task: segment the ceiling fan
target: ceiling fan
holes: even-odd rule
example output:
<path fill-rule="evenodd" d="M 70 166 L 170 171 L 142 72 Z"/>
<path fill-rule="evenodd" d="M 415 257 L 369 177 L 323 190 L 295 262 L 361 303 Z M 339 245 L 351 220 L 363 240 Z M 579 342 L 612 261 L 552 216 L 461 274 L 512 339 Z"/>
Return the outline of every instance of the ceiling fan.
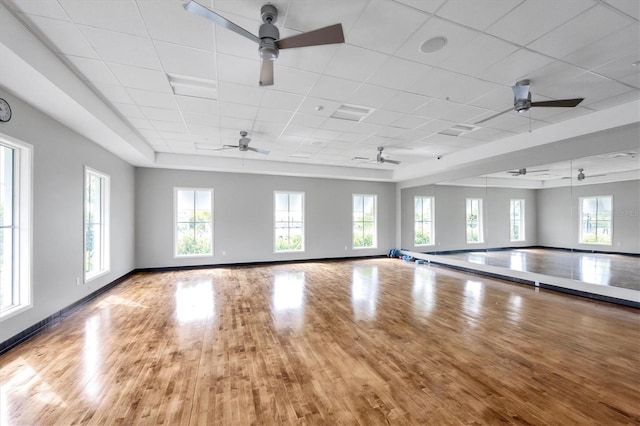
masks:
<path fill-rule="evenodd" d="M 250 147 L 249 144 L 251 139 L 247 137 L 248 132 L 244 131 L 240 132 L 241 137 L 239 141 L 238 145 L 225 145 L 221 148 L 213 149 L 211 150 L 222 150 L 238 148 L 242 152 L 251 151 L 266 155 L 271 151 L 265 149 Z"/>
<path fill-rule="evenodd" d="M 394 164 L 396 165 L 401 164 L 401 161 L 393 160 L 389 159 L 385 157 L 385 154 L 383 154 L 384 147 L 378 147 L 378 153 L 376 157 L 376 159 L 371 159 L 363 157 L 354 157 L 353 160 L 364 160 L 368 162 L 374 162 L 379 164 L 386 163 Z"/>
<path fill-rule="evenodd" d="M 578 173 L 577 177 L 576 177 L 578 181 L 582 181 L 586 179 L 587 177 L 584 173 L 584 168 L 578 168 Z M 587 176 L 590 178 L 605 176 L 607 175 L 605 174 L 599 174 L 597 175 L 593 175 Z M 571 177 L 562 177 L 562 179 L 571 179 Z"/>
<path fill-rule="evenodd" d="M 278 57 L 280 49 L 294 48 L 339 43 L 344 43 L 344 36 L 341 23 L 282 39 L 280 39 L 279 30 L 274 24 L 277 20 L 278 12 L 274 5 L 268 4 L 263 5 L 261 9 L 262 24 L 259 29 L 259 36 L 257 36 L 209 9 L 194 1 L 190 1 L 183 6 L 188 11 L 199 15 L 252 41 L 256 42 L 259 46 L 258 51 L 262 60 L 259 84 L 261 86 L 273 85 L 274 81 L 273 62 Z"/>
<path fill-rule="evenodd" d="M 532 173 L 549 171 L 549 169 L 529 170 L 525 168 L 521 168 L 517 170 L 508 171 L 505 173 L 509 173 L 515 176 L 525 175 L 528 173 Z"/>
<path fill-rule="evenodd" d="M 575 107 L 581 103 L 585 98 L 581 98 L 531 102 L 530 80 L 526 79 L 517 82 L 512 88 L 514 95 L 514 107 L 491 116 L 475 123 L 477 125 L 514 110 L 519 113 L 526 112 L 532 107 Z"/>

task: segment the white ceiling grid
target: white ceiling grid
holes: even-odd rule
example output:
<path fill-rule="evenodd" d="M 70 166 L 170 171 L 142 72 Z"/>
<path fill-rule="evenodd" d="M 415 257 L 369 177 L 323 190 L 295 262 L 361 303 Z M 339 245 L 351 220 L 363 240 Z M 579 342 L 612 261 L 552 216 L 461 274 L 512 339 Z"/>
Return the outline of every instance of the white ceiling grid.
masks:
<path fill-rule="evenodd" d="M 185 10 L 180 0 L 1 0 L 117 112 L 159 153 L 180 154 L 339 166 L 393 169 L 466 149 L 636 100 L 640 97 L 640 65 L 631 66 L 640 59 L 639 2 L 632 0 L 448 0 L 317 0 L 271 0 L 279 11 L 277 24 L 283 37 L 342 22 L 347 43 L 282 51 L 275 63 L 275 85 L 258 87 L 259 59 L 256 44 Z M 510 87 L 521 78 L 530 78 L 534 101 L 582 97 L 586 99 L 575 109 L 535 108 L 520 117 L 514 111 L 481 124 L 479 129 L 456 137 L 438 133 L 457 124 L 471 124 L 509 108 L 514 100 Z M 201 0 L 203 4 L 253 33 L 258 33 L 262 0 Z M 212 81 L 217 93 L 215 100 L 174 94 L 169 82 L 170 75 Z M 232 150 L 216 150 L 226 144 L 235 144 L 244 129 L 252 139 L 252 145 L 271 150 L 269 156 Z M 330 117 L 344 103 L 372 108 L 372 112 L 359 122 Z M 386 146 L 385 153 L 403 165 L 375 165 L 352 160 L 356 157 L 375 158 L 377 146 Z M 426 55 L 419 50 L 420 44 L 432 37 L 445 36 L 449 42 L 441 51 Z"/>

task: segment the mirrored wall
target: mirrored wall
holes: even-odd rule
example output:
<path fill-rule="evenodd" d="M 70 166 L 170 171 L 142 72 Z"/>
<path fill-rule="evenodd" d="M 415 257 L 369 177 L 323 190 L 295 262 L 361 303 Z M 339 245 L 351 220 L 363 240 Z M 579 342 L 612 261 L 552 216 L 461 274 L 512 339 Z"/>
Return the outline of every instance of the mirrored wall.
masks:
<path fill-rule="evenodd" d="M 510 278 L 519 281 L 556 287 L 582 293 L 593 293 L 604 297 L 640 302 L 640 172 L 639 150 L 626 150 L 541 165 L 514 164 L 514 168 L 480 176 L 402 189 L 402 205 L 401 242 L 404 249 L 417 253 L 426 253 L 428 260 L 452 266 Z"/>

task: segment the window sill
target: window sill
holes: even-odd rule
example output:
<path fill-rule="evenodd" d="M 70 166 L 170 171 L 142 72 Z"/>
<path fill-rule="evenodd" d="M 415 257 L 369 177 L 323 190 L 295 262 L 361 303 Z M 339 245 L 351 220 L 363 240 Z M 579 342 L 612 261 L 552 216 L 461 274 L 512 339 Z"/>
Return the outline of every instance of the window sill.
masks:
<path fill-rule="evenodd" d="M 32 303 L 27 305 L 19 305 L 9 308 L 8 308 L 0 313 L 0 322 L 4 321 L 10 318 L 26 311 L 32 308 L 33 307 Z"/>

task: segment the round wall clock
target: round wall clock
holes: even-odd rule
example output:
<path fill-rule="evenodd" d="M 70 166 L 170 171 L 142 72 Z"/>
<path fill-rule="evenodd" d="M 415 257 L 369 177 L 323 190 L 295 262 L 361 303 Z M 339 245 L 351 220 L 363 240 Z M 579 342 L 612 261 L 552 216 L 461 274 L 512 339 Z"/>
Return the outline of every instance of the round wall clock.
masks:
<path fill-rule="evenodd" d="M 12 115 L 11 109 L 7 101 L 1 98 L 0 99 L 0 122 L 6 122 L 10 120 Z"/>

